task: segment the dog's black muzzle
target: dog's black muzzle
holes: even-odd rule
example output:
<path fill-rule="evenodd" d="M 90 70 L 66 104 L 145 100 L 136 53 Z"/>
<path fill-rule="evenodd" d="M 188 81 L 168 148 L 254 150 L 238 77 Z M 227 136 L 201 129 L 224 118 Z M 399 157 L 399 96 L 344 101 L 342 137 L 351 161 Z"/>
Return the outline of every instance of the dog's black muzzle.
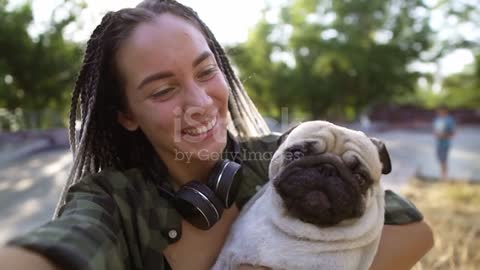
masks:
<path fill-rule="evenodd" d="M 291 215 L 303 221 L 321 226 L 332 226 L 346 219 L 360 217 L 363 213 L 365 208 L 363 199 L 367 189 L 372 185 L 372 181 L 362 183 L 352 172 L 352 168 L 346 165 L 339 156 L 329 153 L 324 153 L 304 156 L 292 161 L 288 162 L 282 171 L 273 180 L 273 184 L 276 190 L 283 200 L 286 208 Z M 367 183 L 368 187 L 364 187 Z"/>

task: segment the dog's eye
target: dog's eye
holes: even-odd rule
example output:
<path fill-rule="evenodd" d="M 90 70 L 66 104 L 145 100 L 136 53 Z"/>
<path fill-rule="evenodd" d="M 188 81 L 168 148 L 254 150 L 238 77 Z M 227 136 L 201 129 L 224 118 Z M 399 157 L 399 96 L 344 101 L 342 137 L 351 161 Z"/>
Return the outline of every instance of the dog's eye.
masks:
<path fill-rule="evenodd" d="M 287 151 L 290 152 L 290 156 L 292 161 L 295 160 L 297 160 L 304 156 L 305 156 L 305 150 L 303 148 L 299 147 L 293 147 Z"/>
<path fill-rule="evenodd" d="M 359 173 L 355 173 L 354 176 L 355 178 L 358 182 L 361 187 L 365 185 L 366 183 L 366 178 L 363 174 Z"/>
<path fill-rule="evenodd" d="M 294 151 L 293 154 L 293 160 L 296 160 L 304 156 L 304 153 L 302 151 L 298 150 L 296 151 Z"/>

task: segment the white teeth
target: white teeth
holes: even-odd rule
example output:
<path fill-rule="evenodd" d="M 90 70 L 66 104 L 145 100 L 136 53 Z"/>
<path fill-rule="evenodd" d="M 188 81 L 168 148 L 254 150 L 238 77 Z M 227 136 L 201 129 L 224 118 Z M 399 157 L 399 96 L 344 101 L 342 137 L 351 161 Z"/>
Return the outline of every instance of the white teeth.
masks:
<path fill-rule="evenodd" d="M 216 123 L 217 118 L 214 118 L 204 126 L 198 128 L 194 128 L 188 129 L 183 130 L 183 132 L 189 135 L 196 136 L 207 132 L 211 130 Z"/>
<path fill-rule="evenodd" d="M 209 122 L 207 126 L 207 130 L 210 130 L 213 126 L 214 122 L 212 121 L 210 122 Z"/>

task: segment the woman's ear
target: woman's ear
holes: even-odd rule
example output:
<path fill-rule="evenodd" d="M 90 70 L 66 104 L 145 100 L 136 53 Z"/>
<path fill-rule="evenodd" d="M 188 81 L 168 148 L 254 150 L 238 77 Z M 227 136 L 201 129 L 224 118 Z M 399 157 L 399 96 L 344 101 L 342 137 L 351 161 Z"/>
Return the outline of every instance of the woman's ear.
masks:
<path fill-rule="evenodd" d="M 118 123 L 124 127 L 126 129 L 130 131 L 134 131 L 138 129 L 139 125 L 138 124 L 133 118 L 131 115 L 131 113 L 121 112 L 123 111 L 117 111 L 117 119 Z"/>

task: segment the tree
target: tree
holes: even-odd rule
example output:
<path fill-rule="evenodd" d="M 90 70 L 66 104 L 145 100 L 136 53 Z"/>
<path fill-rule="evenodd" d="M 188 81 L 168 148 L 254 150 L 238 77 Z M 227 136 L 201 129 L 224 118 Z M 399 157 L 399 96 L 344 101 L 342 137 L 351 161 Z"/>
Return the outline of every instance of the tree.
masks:
<path fill-rule="evenodd" d="M 242 75 L 241 78 L 249 94 L 256 103 L 260 110 L 267 114 L 279 116 L 280 112 L 280 108 L 291 104 L 298 92 L 294 90 L 294 84 L 290 81 L 291 77 L 291 72 L 286 63 L 278 61 L 272 61 L 272 56 L 281 45 L 277 42 L 273 42 L 267 39 L 276 25 L 268 23 L 264 18 L 257 23 L 255 29 L 250 32 L 248 41 L 242 44 L 237 45 L 227 49 L 228 53 L 234 60 L 236 65 L 240 70 Z"/>
<path fill-rule="evenodd" d="M 480 108 L 480 54 L 476 56 L 475 63 L 471 65 L 466 67 L 462 72 L 455 74 L 451 75 L 445 79 L 443 84 L 444 98 L 443 103 L 445 103 L 451 107 L 457 107 Z"/>
<path fill-rule="evenodd" d="M 76 19 L 76 10 L 72 9 L 68 16 L 58 21 L 52 21 L 51 26 L 44 32 L 35 37 L 30 36 L 27 30 L 33 20 L 30 2 L 10 11 L 6 9 L 8 2 L 4 0 L 0 0 L 0 106 L 10 111 L 20 110 L 25 111 L 32 111 L 30 124 L 26 123 L 26 127 L 37 128 L 42 126 L 42 119 L 41 112 L 47 108 L 58 113 L 64 113 L 68 107 L 70 92 L 79 68 L 82 49 L 80 45 L 64 39 L 63 32 L 66 26 Z"/>
<path fill-rule="evenodd" d="M 429 9 L 419 0 L 396 1 L 392 0 L 364 0 L 346 1 L 312 0 L 305 1 L 293 0 L 287 2 L 280 10 L 276 24 L 268 23 L 264 17 L 257 25 L 246 43 L 234 47 L 243 53 L 231 55 L 241 72 L 241 78 L 257 103 L 263 108 L 280 107 L 284 104 L 298 104 L 298 109 L 308 113 L 313 118 L 330 118 L 351 119 L 367 106 L 377 103 L 391 100 L 394 96 L 414 91 L 419 74 L 408 69 L 408 65 L 415 60 L 420 58 L 420 54 L 431 47 L 433 31 L 429 27 Z"/>

